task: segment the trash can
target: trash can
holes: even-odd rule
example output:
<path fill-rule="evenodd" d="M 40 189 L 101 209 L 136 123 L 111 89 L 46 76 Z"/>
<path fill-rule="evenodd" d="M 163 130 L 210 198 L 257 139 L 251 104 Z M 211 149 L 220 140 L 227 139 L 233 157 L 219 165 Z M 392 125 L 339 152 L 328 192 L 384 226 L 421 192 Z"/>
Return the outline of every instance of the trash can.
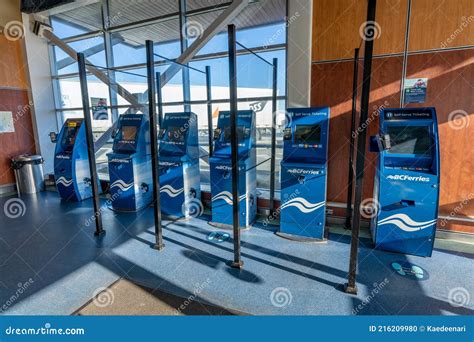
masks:
<path fill-rule="evenodd" d="M 44 160 L 40 155 L 21 155 L 13 158 L 11 166 L 14 171 L 16 180 L 17 188 L 20 193 L 26 193 L 30 194 L 39 192 L 44 190 L 44 172 L 43 168 Z"/>

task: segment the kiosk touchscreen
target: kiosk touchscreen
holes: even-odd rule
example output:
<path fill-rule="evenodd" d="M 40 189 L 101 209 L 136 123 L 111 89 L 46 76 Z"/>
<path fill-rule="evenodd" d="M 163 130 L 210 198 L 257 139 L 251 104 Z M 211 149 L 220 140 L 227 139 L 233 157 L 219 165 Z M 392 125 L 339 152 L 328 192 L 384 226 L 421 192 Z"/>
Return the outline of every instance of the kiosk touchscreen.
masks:
<path fill-rule="evenodd" d="M 380 135 L 371 138 L 371 151 L 379 152 L 374 188 L 374 201 L 377 205 L 377 209 L 371 221 L 371 232 L 376 248 L 391 251 L 420 256 L 431 256 L 435 235 L 438 209 L 439 191 L 439 173 L 440 169 L 439 154 L 439 145 L 436 112 L 434 108 L 407 108 L 403 109 L 384 109 L 380 117 Z"/>
<path fill-rule="evenodd" d="M 328 136 L 330 111 L 328 107 L 319 108 L 303 108 L 287 109 L 287 120 L 284 131 L 283 144 L 283 159 L 281 163 L 281 189 L 280 228 L 279 235 L 296 239 L 324 239 L 327 177 Z"/>
<path fill-rule="evenodd" d="M 55 181 L 58 192 L 62 199 L 73 201 L 80 201 L 92 197 L 92 188 L 87 151 L 85 124 L 83 123 L 83 119 L 67 119 L 63 126 L 59 135 L 56 140 L 54 164 Z"/>
<path fill-rule="evenodd" d="M 122 114 L 119 118 L 118 124 L 114 134 L 113 148 L 112 153 L 107 154 L 109 166 L 111 204 L 113 209 L 119 211 L 136 211 L 148 206 L 152 201 L 152 180 L 151 157 L 149 135 L 149 123 L 146 117 L 142 114 Z"/>
<path fill-rule="evenodd" d="M 177 218 L 196 216 L 202 214 L 202 205 L 200 201 L 200 181 L 197 115 L 190 112 L 184 113 L 167 113 L 164 118 L 161 127 L 159 135 L 159 161 L 161 212 L 165 215 Z"/>
<path fill-rule="evenodd" d="M 232 173 L 231 150 L 231 122 L 230 111 L 219 112 L 217 127 L 214 131 L 214 154 L 210 159 L 211 184 L 212 202 L 212 219 L 211 224 L 217 226 L 227 228 L 231 227 L 233 223 Z M 238 152 L 239 196 L 240 226 L 244 228 L 249 228 L 255 220 L 257 208 L 257 197 L 256 190 L 257 186 L 256 171 L 256 130 L 255 113 L 250 110 L 243 110 L 237 113 Z"/>

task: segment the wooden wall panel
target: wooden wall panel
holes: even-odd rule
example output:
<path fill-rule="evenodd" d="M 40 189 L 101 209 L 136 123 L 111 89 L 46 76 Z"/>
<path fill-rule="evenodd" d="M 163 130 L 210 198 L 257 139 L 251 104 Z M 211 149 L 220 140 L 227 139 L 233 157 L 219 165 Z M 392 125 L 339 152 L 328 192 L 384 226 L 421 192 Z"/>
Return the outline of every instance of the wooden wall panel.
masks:
<path fill-rule="evenodd" d="M 1 10 L 0 13 L 0 26 L 3 27 L 8 23 L 11 21 L 21 21 L 22 19 L 20 9 L 21 5 L 20 0 L 2 0 L 0 3 Z"/>
<path fill-rule="evenodd" d="M 409 41 L 409 51 L 415 51 L 433 49 L 438 49 L 442 47 L 453 47 L 470 45 L 474 45 L 474 1 L 470 0 L 413 0 L 412 5 Z"/>
<path fill-rule="evenodd" d="M 361 41 L 360 27 L 366 20 L 367 0 L 314 0 L 313 34 L 313 61 L 322 61 L 352 58 L 354 49 L 360 45 Z M 379 0 L 377 4 L 376 18 L 381 36 L 375 40 L 374 51 L 376 55 L 396 53 L 400 53 L 404 50 L 406 26 L 407 0 Z"/>
<path fill-rule="evenodd" d="M 474 216 L 474 105 L 473 97 L 474 93 L 474 49 L 457 51 L 421 54 L 409 56 L 407 67 L 407 78 L 428 77 L 428 83 L 427 102 L 423 105 L 436 107 L 438 116 L 441 151 L 441 180 L 440 213 L 447 215 L 455 211 L 458 216 Z M 459 121 L 452 121 L 457 112 Z"/>
<path fill-rule="evenodd" d="M 24 90 L 10 90 L 0 89 L 0 111 L 9 111 L 13 112 L 15 131 L 14 133 L 0 133 L 0 185 L 15 183 L 13 172 L 10 168 L 10 159 L 18 154 L 28 153 L 32 154 L 36 151 L 28 96 L 28 92 Z"/>
<path fill-rule="evenodd" d="M 380 38 L 374 41 L 374 54 L 379 55 L 399 53 L 403 52 L 405 48 L 406 24 L 408 4 L 408 0 L 381 0 L 377 1 L 376 18 L 376 22 L 380 25 L 381 33 Z"/>
<path fill-rule="evenodd" d="M 452 215 L 464 217 L 474 217 L 474 150 L 472 146 L 474 133 L 474 49 L 467 49 L 451 52 L 434 52 L 409 56 L 407 62 L 407 78 L 425 77 L 429 78 L 426 106 L 435 106 L 438 112 L 441 147 L 441 184 L 440 215 Z M 329 153 L 328 201 L 344 202 L 347 183 L 350 115 L 351 108 L 352 62 L 342 62 L 336 60 L 351 58 L 359 40 L 359 28 L 365 19 L 366 1 L 336 0 L 315 0 L 313 31 L 313 61 L 331 61 L 331 63 L 312 64 L 312 105 L 330 105 L 332 112 Z M 416 51 L 458 46 L 474 45 L 474 0 L 412 0 L 411 24 L 409 50 Z M 376 133 L 379 119 L 370 113 L 381 107 L 399 107 L 402 72 L 402 57 L 374 58 L 369 117 L 373 117 L 368 129 L 368 136 Z M 375 41 L 375 55 L 404 52 L 407 6 L 407 0 L 391 1 L 378 1 L 376 19 L 381 29 L 381 37 Z M 363 198 L 372 197 L 373 180 L 375 168 L 375 155 L 367 153 Z M 474 233 L 473 225 L 457 221 L 451 221 L 438 228 Z M 452 121 L 453 112 L 463 121 Z M 463 129 L 454 129 L 463 123 Z"/>
<path fill-rule="evenodd" d="M 313 65 L 312 76 L 312 93 L 311 106 L 330 106 L 331 112 L 329 143 L 328 182 L 328 201 L 346 202 L 348 166 L 352 96 L 353 62 L 335 62 Z M 398 107 L 400 99 L 400 75 L 402 71 L 402 57 L 392 57 L 388 58 L 378 58 L 373 61 L 373 74 L 371 88 L 371 99 L 369 115 L 369 125 L 368 136 L 376 134 L 378 125 L 378 109 L 385 107 Z M 364 198 L 372 197 L 376 155 L 367 152 L 366 166 L 364 182 Z M 359 75 L 359 80 L 363 79 Z"/>
<path fill-rule="evenodd" d="M 313 61 L 332 60 L 352 57 L 354 48 L 358 47 L 360 42 L 359 29 L 360 25 L 364 22 L 366 13 L 366 1 L 354 0 L 315 0 L 313 3 L 313 45 L 312 49 L 313 57 Z"/>
<path fill-rule="evenodd" d="M 20 40 L 14 41 L 7 40 L 3 34 L 0 34 L 0 87 L 4 87 L 24 89 L 28 89 L 26 60 L 24 57 L 22 45 L 24 41 Z"/>
<path fill-rule="evenodd" d="M 329 141 L 328 182 L 328 191 L 327 195 L 328 201 L 345 202 L 347 179 L 350 131 L 351 119 L 351 109 L 353 64 L 350 62 L 336 62 L 313 65 L 312 70 L 311 106 L 329 106 L 331 110 Z"/>

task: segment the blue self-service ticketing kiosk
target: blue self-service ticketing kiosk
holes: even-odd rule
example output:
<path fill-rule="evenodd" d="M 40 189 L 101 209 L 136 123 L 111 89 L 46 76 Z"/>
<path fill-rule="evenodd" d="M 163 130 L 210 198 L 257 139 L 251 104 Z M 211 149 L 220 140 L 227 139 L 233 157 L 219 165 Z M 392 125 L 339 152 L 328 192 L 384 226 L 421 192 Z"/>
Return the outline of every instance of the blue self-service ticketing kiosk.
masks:
<path fill-rule="evenodd" d="M 92 188 L 87 149 L 85 125 L 82 119 L 67 119 L 63 126 L 59 135 L 56 140 L 55 156 L 54 161 L 54 168 L 55 180 L 58 192 L 63 200 L 80 201 L 92 197 Z"/>
<path fill-rule="evenodd" d="M 439 192 L 439 175 L 440 169 L 438 133 L 436 113 L 434 108 L 407 108 L 403 109 L 384 109 L 380 117 L 380 135 L 371 138 L 371 151 L 379 151 L 379 156 L 376 173 L 374 191 L 374 198 L 378 208 L 371 221 L 371 232 L 376 248 L 391 251 L 420 256 L 431 256 L 435 235 L 438 208 Z"/>
<path fill-rule="evenodd" d="M 142 114 L 122 114 L 119 118 L 118 124 L 114 134 L 113 148 L 112 153 L 107 154 L 109 166 L 110 186 L 110 190 L 112 209 L 120 211 L 136 211 L 148 206 L 152 201 L 152 190 L 153 185 L 152 181 L 151 156 L 149 134 L 149 120 Z"/>
<path fill-rule="evenodd" d="M 228 228 L 232 226 L 233 222 L 232 172 L 231 149 L 231 114 L 228 110 L 219 113 L 217 128 L 214 131 L 214 154 L 210 159 L 210 168 L 212 203 L 212 219 L 211 224 L 220 227 Z M 250 110 L 237 111 L 238 158 L 239 193 L 240 227 L 249 228 L 255 220 L 257 208 L 257 198 L 256 189 L 257 185 L 256 172 L 256 130 L 255 113 Z"/>
<path fill-rule="evenodd" d="M 325 236 L 325 222 L 328 144 L 328 135 L 330 111 L 328 107 L 319 108 L 302 108 L 288 109 L 287 120 L 284 131 L 283 159 L 281 163 L 281 189 L 280 228 L 279 235 L 297 239 L 318 239 L 323 240 Z"/>
<path fill-rule="evenodd" d="M 167 113 L 164 118 L 161 127 L 159 135 L 159 166 L 161 210 L 164 215 L 178 218 L 199 215 L 202 208 L 200 201 L 200 181 L 197 115 L 190 112 L 183 113 Z"/>

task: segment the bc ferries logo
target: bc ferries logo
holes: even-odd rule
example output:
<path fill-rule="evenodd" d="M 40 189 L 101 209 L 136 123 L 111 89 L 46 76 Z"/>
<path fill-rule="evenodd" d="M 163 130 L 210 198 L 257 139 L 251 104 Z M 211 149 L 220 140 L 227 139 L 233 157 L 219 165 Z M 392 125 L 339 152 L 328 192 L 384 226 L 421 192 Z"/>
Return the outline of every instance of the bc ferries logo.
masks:
<path fill-rule="evenodd" d="M 133 182 L 128 184 L 129 183 L 125 183 L 123 180 L 119 179 L 112 183 L 110 187 L 111 189 L 116 187 L 120 189 L 122 191 L 127 191 L 134 186 L 134 184 Z"/>
<path fill-rule="evenodd" d="M 312 203 L 306 200 L 306 199 L 302 197 L 298 197 L 288 201 L 281 205 L 280 210 L 282 210 L 289 207 L 295 207 L 304 213 L 309 213 L 314 211 L 324 206 L 325 205 L 325 201 L 320 202 L 316 203 Z"/>
<path fill-rule="evenodd" d="M 417 176 L 399 175 L 389 175 L 385 178 L 392 180 L 410 181 L 421 182 L 429 182 L 430 180 L 430 178 L 429 177 Z"/>
<path fill-rule="evenodd" d="M 228 205 L 232 205 L 233 204 L 232 195 L 229 191 L 223 191 L 221 192 L 212 198 L 212 201 L 222 200 L 226 202 Z M 239 196 L 239 201 L 240 201 L 244 200 L 247 196 L 246 194 Z"/>
<path fill-rule="evenodd" d="M 215 167 L 215 170 L 219 170 L 230 171 L 232 170 L 232 167 L 231 166 L 223 165 L 219 165 Z M 239 171 L 244 169 L 243 168 L 243 167 L 239 167 Z"/>
<path fill-rule="evenodd" d="M 184 188 L 178 189 L 173 188 L 171 185 L 165 185 L 161 187 L 160 192 L 160 193 L 164 193 L 171 197 L 176 197 L 182 193 L 184 192 Z"/>
<path fill-rule="evenodd" d="M 176 163 L 164 161 L 160 161 L 159 164 L 161 166 L 170 167 L 168 166 L 173 166 L 177 165 Z"/>
<path fill-rule="evenodd" d="M 60 184 L 66 187 L 70 187 L 68 186 L 72 185 L 73 181 L 74 180 L 70 179 L 69 180 L 63 176 L 59 177 L 56 181 L 56 184 Z"/>
<path fill-rule="evenodd" d="M 63 155 L 60 154 L 56 155 L 56 158 L 59 159 L 64 159 L 68 160 L 72 158 L 71 157 L 70 155 Z"/>
<path fill-rule="evenodd" d="M 406 232 L 412 232 L 419 231 L 423 229 L 428 228 L 432 226 L 436 223 L 437 219 L 432 220 L 428 221 L 419 222 L 412 219 L 406 214 L 394 214 L 384 219 L 380 220 L 378 224 L 379 226 L 388 225 L 395 225 L 400 229 Z"/>
<path fill-rule="evenodd" d="M 307 174 L 314 175 L 319 174 L 319 171 L 315 170 L 311 170 L 299 169 L 293 168 L 295 169 L 290 169 L 287 171 L 291 174 Z"/>
<path fill-rule="evenodd" d="M 111 159 L 110 162 L 115 163 L 129 163 L 132 161 L 129 159 L 121 159 L 113 158 L 115 159 Z"/>

